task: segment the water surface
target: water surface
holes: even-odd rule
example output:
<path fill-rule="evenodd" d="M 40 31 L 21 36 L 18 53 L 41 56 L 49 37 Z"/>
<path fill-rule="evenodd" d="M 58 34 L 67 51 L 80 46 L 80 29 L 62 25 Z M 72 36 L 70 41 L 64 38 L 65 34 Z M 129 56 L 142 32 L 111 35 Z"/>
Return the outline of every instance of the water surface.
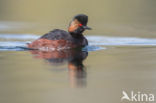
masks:
<path fill-rule="evenodd" d="M 95 36 L 87 36 L 90 45 L 82 52 L 74 53 L 69 52 L 68 56 L 61 52 L 61 56 L 57 57 L 59 53 L 51 52 L 32 51 L 21 48 L 18 48 L 26 46 L 26 43 L 34 40 L 40 36 L 33 34 L 1 34 L 0 37 L 1 42 L 0 47 L 0 63 L 1 67 L 0 72 L 0 79 L 1 85 L 0 92 L 0 98 L 1 102 L 10 103 L 8 102 L 21 103 L 31 103 L 35 102 L 42 103 L 44 102 L 49 103 L 53 102 L 58 103 L 62 102 L 69 103 L 75 102 L 76 103 L 80 102 L 85 103 L 95 103 L 96 101 L 105 102 L 119 102 L 122 95 L 122 90 L 129 91 L 140 91 L 148 93 L 156 93 L 155 86 L 156 86 L 155 82 L 156 78 L 155 73 L 156 72 L 155 67 L 156 67 L 155 62 L 156 39 L 145 38 L 129 37 L 117 37 Z"/>
<path fill-rule="evenodd" d="M 0 103 L 131 103 L 128 101 L 121 101 L 122 93 L 123 90 L 129 94 L 131 91 L 145 93 L 151 93 L 156 95 L 156 26 L 156 0 L 76 0 L 18 0 L 0 0 Z M 53 29 L 61 29 L 66 30 L 73 16 L 80 13 L 88 14 L 89 18 L 88 26 L 94 29 L 90 31 L 85 31 L 84 35 L 86 36 L 89 41 L 89 46 L 80 51 L 47 52 L 43 51 L 34 51 L 26 49 L 26 44 L 34 40 Z"/>

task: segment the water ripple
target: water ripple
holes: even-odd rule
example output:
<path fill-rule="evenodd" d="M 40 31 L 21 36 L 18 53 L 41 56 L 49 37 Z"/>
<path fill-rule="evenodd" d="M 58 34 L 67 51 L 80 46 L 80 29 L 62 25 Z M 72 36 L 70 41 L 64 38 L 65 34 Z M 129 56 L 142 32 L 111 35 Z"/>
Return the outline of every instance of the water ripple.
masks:
<path fill-rule="evenodd" d="M 156 39 L 146 38 L 129 37 L 115 37 L 99 36 L 87 36 L 87 38 L 89 42 L 89 46 L 88 46 L 82 50 L 93 51 L 95 51 L 105 49 L 107 49 L 103 47 L 106 46 L 120 46 L 124 45 L 129 46 L 146 46 L 150 45 L 152 46 L 156 46 Z M 22 49 L 26 48 L 26 43 L 28 43 L 40 37 L 38 35 L 28 34 L 0 34 L 0 51 L 8 50 L 10 51 L 15 50 L 19 51 L 17 50 L 24 50 Z"/>
<path fill-rule="evenodd" d="M 39 38 L 39 36 L 31 34 L 0 34 L 0 39 L 15 40 L 13 39 L 20 40 L 34 40 L 38 38 Z"/>
<path fill-rule="evenodd" d="M 146 38 L 129 37 L 114 37 L 100 36 L 87 36 L 87 38 L 89 41 L 90 45 L 94 45 L 101 46 L 99 45 L 104 46 L 118 46 L 123 45 L 132 46 L 130 45 L 134 46 L 134 45 L 138 46 L 141 45 L 139 46 L 146 45 L 156 45 L 156 39 Z"/>

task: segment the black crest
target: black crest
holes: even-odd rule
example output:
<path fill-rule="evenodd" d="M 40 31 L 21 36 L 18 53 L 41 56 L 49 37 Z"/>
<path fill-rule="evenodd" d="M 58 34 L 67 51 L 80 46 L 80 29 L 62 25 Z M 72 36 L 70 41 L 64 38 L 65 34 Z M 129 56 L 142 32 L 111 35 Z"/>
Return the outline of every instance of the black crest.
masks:
<path fill-rule="evenodd" d="M 76 15 L 73 19 L 77 19 L 82 25 L 86 26 L 88 21 L 88 16 L 84 14 L 80 14 Z"/>

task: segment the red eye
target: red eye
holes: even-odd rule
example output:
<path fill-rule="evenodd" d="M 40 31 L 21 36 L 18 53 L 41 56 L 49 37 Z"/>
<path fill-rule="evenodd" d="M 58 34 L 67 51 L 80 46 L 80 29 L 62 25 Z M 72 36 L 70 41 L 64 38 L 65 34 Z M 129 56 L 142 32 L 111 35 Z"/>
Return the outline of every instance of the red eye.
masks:
<path fill-rule="evenodd" d="M 82 25 L 83 24 L 79 24 L 80 28 Z"/>

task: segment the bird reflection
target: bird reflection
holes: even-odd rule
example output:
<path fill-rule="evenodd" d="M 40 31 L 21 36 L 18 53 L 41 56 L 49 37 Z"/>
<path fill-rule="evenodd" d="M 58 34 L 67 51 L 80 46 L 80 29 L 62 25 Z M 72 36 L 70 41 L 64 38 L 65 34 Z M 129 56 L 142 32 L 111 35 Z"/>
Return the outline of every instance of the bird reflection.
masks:
<path fill-rule="evenodd" d="M 29 51 L 33 54 L 35 58 L 39 58 L 43 59 L 47 61 L 51 64 L 54 65 L 58 64 L 60 65 L 64 63 L 65 62 L 67 62 L 68 66 L 68 70 L 70 83 L 71 87 L 85 87 L 86 85 L 86 75 L 87 75 L 85 66 L 83 64 L 83 60 L 85 60 L 87 58 L 88 54 L 88 52 L 80 50 L 69 50 L 53 51 L 44 51 L 34 50 Z"/>

